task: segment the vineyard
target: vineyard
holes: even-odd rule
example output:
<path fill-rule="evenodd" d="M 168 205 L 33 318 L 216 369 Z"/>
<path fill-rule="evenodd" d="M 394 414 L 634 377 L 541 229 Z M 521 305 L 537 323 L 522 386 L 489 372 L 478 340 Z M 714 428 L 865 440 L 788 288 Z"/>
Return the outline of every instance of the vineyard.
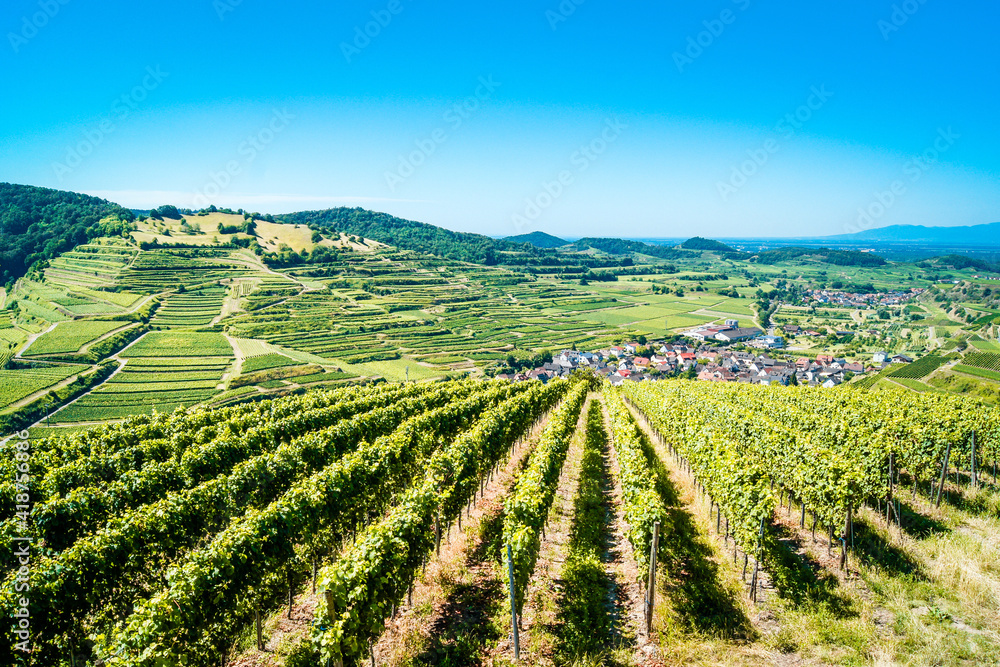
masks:
<path fill-rule="evenodd" d="M 685 653 L 706 636 L 729 664 L 752 664 L 763 655 L 796 652 L 831 662 L 853 664 L 886 655 L 915 664 L 941 647 L 982 664 L 1000 655 L 994 615 L 1000 583 L 990 531 L 997 527 L 996 462 L 1000 430 L 997 412 L 969 400 L 942 394 L 818 390 L 684 382 L 630 383 L 618 390 L 585 375 L 546 384 L 471 381 L 349 387 L 218 409 L 134 417 L 82 433 L 3 445 L 4 581 L 0 602 L 7 618 L 29 617 L 33 653 L 24 656 L 14 626 L 1 647 L 4 664 L 75 665 L 364 664 L 475 663 L 519 660 L 532 664 L 686 662 Z M 217 370 L 194 366 L 174 368 L 180 387 L 211 386 Z M 18 458 L 31 461 L 30 517 L 18 513 L 24 490 L 13 484 Z M 942 563 L 942 542 L 986 560 L 975 574 L 964 573 L 953 554 Z M 14 568 L 16 538 L 31 538 L 30 567 Z M 825 639 L 802 640 L 790 628 L 827 623 Z M 450 578 L 475 575 L 484 596 L 472 598 Z M 913 609 L 932 605 L 939 618 L 929 631 Z M 465 624 L 441 614 L 454 604 L 479 621 Z M 971 586 L 981 598 L 973 606 L 957 595 Z M 146 371 L 130 364 L 122 388 Z M 950 524 L 969 526 L 951 543 Z M 779 620 L 759 626 L 760 614 Z"/>
<path fill-rule="evenodd" d="M 963 360 L 964 364 L 970 366 L 996 372 L 1000 372 L 1000 354 L 983 352 L 967 353 Z"/>
<path fill-rule="evenodd" d="M 947 362 L 948 358 L 933 354 L 924 357 L 914 362 L 905 365 L 889 373 L 889 377 L 909 379 L 919 379 L 927 376 L 936 370 Z"/>

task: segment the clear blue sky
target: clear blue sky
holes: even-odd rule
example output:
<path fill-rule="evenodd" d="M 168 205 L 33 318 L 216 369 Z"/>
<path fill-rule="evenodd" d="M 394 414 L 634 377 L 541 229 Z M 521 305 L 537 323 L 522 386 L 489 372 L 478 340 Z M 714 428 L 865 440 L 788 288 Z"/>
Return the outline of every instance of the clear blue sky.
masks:
<path fill-rule="evenodd" d="M 98 194 L 130 206 L 217 204 L 275 213 L 344 204 L 359 205 L 456 229 L 501 235 L 537 230 L 566 235 L 660 236 L 821 235 L 891 224 L 963 225 L 1000 221 L 1000 41 L 1000 7 L 994 2 L 926 0 L 817 3 L 722 0 L 695 3 L 583 2 L 434 3 L 417 0 L 365 0 L 349 3 L 182 0 L 163 2 L 8 0 L 3 9 L 0 79 L 5 95 L 0 118 L 0 179 Z"/>

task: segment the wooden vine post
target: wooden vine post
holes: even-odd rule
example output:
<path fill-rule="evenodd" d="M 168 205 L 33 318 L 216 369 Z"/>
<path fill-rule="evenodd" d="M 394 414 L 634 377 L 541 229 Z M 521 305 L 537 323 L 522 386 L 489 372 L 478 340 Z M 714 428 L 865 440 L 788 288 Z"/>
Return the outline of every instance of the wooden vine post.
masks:
<path fill-rule="evenodd" d="M 949 441 L 946 451 L 945 457 L 943 462 L 941 475 L 934 507 L 939 507 L 941 499 L 943 487 L 946 477 L 950 455 L 951 447 L 951 442 Z"/>
<path fill-rule="evenodd" d="M 755 566 L 751 581 L 750 599 L 756 603 L 757 599 L 757 589 L 760 560 L 759 559 L 759 552 L 761 551 L 763 543 L 764 527 L 764 517 L 761 517 L 760 527 L 758 541 L 758 553 L 755 557 Z"/>
<path fill-rule="evenodd" d="M 436 555 L 440 558 L 441 533 L 440 518 L 440 513 L 438 513 L 435 519 L 434 529 L 435 531 L 435 543 Z"/>
<path fill-rule="evenodd" d="M 645 608 L 646 632 L 647 636 L 651 634 L 655 594 L 655 585 L 657 561 L 660 523 L 658 521 L 654 523 L 650 555 L 650 560 Z"/>
<path fill-rule="evenodd" d="M 893 504 L 893 474 L 894 452 L 890 452 L 889 457 L 889 469 L 887 497 L 886 518 L 887 525 L 890 521 L 890 509 Z"/>
<path fill-rule="evenodd" d="M 333 591 L 329 590 L 324 591 L 324 596 L 327 608 L 327 614 L 330 619 L 333 620 L 334 600 L 334 596 Z M 337 659 L 330 662 L 331 667 L 343 667 L 343 659 Z"/>
<path fill-rule="evenodd" d="M 973 429 L 971 439 L 971 461 L 970 465 L 971 479 L 971 484 L 973 488 L 978 488 L 976 465 L 976 434 Z"/>
<path fill-rule="evenodd" d="M 507 544 L 507 560 L 509 580 L 509 590 L 511 611 L 512 623 L 512 639 L 514 655 L 514 660 L 519 662 L 519 633 L 516 603 L 516 592 L 512 551 L 511 545 Z"/>
<path fill-rule="evenodd" d="M 849 503 L 847 509 L 844 527 L 844 532 L 842 540 L 842 549 L 840 563 L 840 569 L 844 570 L 847 564 L 847 548 L 848 540 L 852 533 L 852 504 Z"/>

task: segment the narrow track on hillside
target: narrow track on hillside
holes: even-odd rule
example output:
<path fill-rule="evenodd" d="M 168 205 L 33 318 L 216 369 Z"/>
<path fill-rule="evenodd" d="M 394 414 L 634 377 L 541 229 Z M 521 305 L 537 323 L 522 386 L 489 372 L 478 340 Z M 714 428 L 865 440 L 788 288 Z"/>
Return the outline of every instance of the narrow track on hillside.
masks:
<path fill-rule="evenodd" d="M 660 537 L 668 541 L 672 554 L 670 562 L 661 565 L 659 592 L 664 602 L 654 617 L 654 638 L 662 658 L 649 660 L 648 664 L 675 663 L 685 664 L 697 659 L 701 649 L 698 643 L 713 638 L 730 643 L 732 664 L 752 664 L 757 660 L 774 659 L 776 655 L 748 646 L 759 635 L 773 635 L 781 631 L 780 622 L 771 603 L 774 586 L 768 573 L 762 567 L 758 573 L 758 594 L 756 606 L 748 600 L 749 587 L 744 579 L 742 552 L 729 542 L 725 537 L 725 521 L 720 535 L 716 534 L 707 504 L 700 498 L 691 475 L 677 465 L 642 413 L 626 401 L 627 407 L 652 447 L 666 475 L 660 490 L 670 512 L 670 532 Z M 749 570 L 753 569 L 751 558 Z"/>
<path fill-rule="evenodd" d="M 634 550 L 628 538 L 628 524 L 625 518 L 621 474 L 614 438 L 606 406 L 602 406 L 605 430 L 609 435 L 607 463 L 611 475 L 612 515 L 610 528 L 611 540 L 607 570 L 617 585 L 615 591 L 616 601 L 625 611 L 624 624 L 620 629 L 623 635 L 633 642 L 639 664 L 657 664 L 662 656 L 657 645 L 645 632 L 645 589 L 642 582 L 643 576 L 638 567 Z M 657 603 L 662 604 L 663 600 L 658 598 Z"/>
<path fill-rule="evenodd" d="M 374 654 L 377 665 L 428 664 L 462 661 L 476 655 L 483 657 L 491 650 L 491 644 L 501 638 L 492 635 L 491 614 L 504 600 L 499 558 L 504 499 L 514 486 L 549 419 L 546 415 L 523 439 L 497 473 L 483 485 L 483 492 L 465 515 L 460 529 L 457 524 L 449 528 L 442 541 L 440 555 L 433 555 L 422 576 L 414 582 L 412 597 L 386 625 L 386 631 L 375 645 Z"/>
<path fill-rule="evenodd" d="M 553 646 L 540 640 L 539 633 L 549 634 L 557 622 L 555 600 L 564 589 L 561 573 L 570 539 L 574 515 L 574 502 L 578 490 L 587 412 L 592 400 L 598 400 L 591 394 L 583 404 L 561 471 L 554 501 L 550 509 L 534 570 L 530 578 L 521 612 L 520 658 L 531 665 L 551 658 Z"/>

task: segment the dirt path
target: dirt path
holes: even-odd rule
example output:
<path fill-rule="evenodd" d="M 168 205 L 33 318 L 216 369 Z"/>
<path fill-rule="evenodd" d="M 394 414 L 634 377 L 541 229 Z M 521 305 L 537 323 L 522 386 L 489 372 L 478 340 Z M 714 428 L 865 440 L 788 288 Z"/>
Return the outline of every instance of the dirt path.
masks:
<path fill-rule="evenodd" d="M 15 411 L 33 402 L 48 393 L 62 388 L 74 382 L 79 378 L 80 374 L 78 373 L 67 378 L 54 385 L 49 386 L 39 390 L 20 400 L 5 407 L 4 411 Z"/>
<path fill-rule="evenodd" d="M 88 352 L 92 346 L 117 334 L 129 329 L 136 328 L 143 325 L 140 323 L 132 323 L 107 333 L 85 344 L 76 354 L 84 354 Z"/>
<path fill-rule="evenodd" d="M 55 329 L 58 323 L 54 323 L 42 332 L 28 335 L 26 342 L 19 351 L 15 354 L 15 358 L 22 358 L 23 353 L 27 351 L 34 342 L 43 335 L 47 334 Z"/>
<path fill-rule="evenodd" d="M 586 427 L 586 413 L 594 396 L 588 396 L 584 403 L 562 467 L 554 501 L 550 509 L 534 570 L 530 578 L 525 594 L 521 617 L 520 659 L 530 664 L 542 662 L 550 664 L 552 647 L 535 635 L 538 631 L 550 633 L 557 622 L 554 598 L 558 598 L 562 590 L 561 570 L 567 554 L 571 535 L 583 453 Z"/>
<path fill-rule="evenodd" d="M 146 332 L 131 342 L 109 358 L 111 358 L 119 361 L 123 361 L 120 355 L 128 350 L 128 349 L 137 344 L 145 338 L 150 332 Z"/>
<path fill-rule="evenodd" d="M 116 359 L 120 365 L 102 382 L 70 401 L 60 406 L 47 417 L 37 421 L 31 425 L 31 428 L 43 426 L 46 419 L 57 414 L 61 411 L 89 394 L 96 389 L 108 382 L 124 369 L 128 360 Z M 78 425 L 77 424 L 63 424 L 61 425 Z M 103 424 L 108 422 L 99 422 Z"/>
<path fill-rule="evenodd" d="M 624 515 L 621 476 L 613 434 L 605 405 L 604 414 L 604 426 L 609 438 L 607 461 L 613 484 L 611 491 L 612 497 L 612 521 L 609 529 L 612 538 L 607 565 L 608 574 L 617 584 L 616 596 L 618 604 L 626 610 L 626 626 L 622 629 L 634 642 L 640 664 L 655 664 L 663 658 L 658 646 L 645 632 L 645 588 L 642 582 L 643 577 L 638 568 L 633 547 L 627 536 L 628 524 Z M 656 604 L 663 604 L 663 599 L 657 599 Z"/>
<path fill-rule="evenodd" d="M 626 401 L 626 405 L 651 444 L 668 478 L 663 490 L 670 514 L 670 531 L 661 538 L 669 541 L 676 561 L 662 566 L 660 591 L 669 609 L 661 606 L 654 617 L 654 634 L 660 634 L 659 649 L 668 663 L 686 663 L 698 657 L 698 634 L 712 634 L 731 644 L 732 664 L 745 664 L 759 660 L 776 663 L 796 657 L 792 655 L 781 656 L 747 644 L 757 634 L 772 636 L 781 631 L 781 623 L 772 601 L 775 589 L 768 572 L 761 568 L 758 573 L 757 604 L 749 602 L 749 581 L 754 567 L 753 558 L 744 559 L 744 553 L 725 537 L 727 531 L 724 517 L 719 524 L 722 528 L 716 532 L 716 519 L 705 499 L 696 488 L 693 477 L 676 462 L 663 442 L 656 436 L 645 417 Z M 695 643 L 671 641 L 671 636 L 679 631 Z"/>
<path fill-rule="evenodd" d="M 228 294 L 224 298 L 220 313 L 214 317 L 210 323 L 210 326 L 215 326 L 223 319 L 232 314 L 235 314 L 239 309 L 239 298 Z"/>
<path fill-rule="evenodd" d="M 234 361 L 229 372 L 224 374 L 220 381 L 219 389 L 225 389 L 228 380 L 237 377 L 241 374 L 242 365 L 245 360 L 244 354 L 236 342 L 234 338 L 227 333 L 223 333 L 234 352 Z"/>
<path fill-rule="evenodd" d="M 509 649 L 509 641 L 493 634 L 492 613 L 505 604 L 505 589 L 500 569 L 500 556 L 504 499 L 513 487 L 548 420 L 547 416 L 535 426 L 530 434 L 517 445 L 508 460 L 484 487 L 484 492 L 463 519 L 461 531 L 455 524 L 442 542 L 440 556 L 433 557 L 424 574 L 415 582 L 411 604 L 404 605 L 395 618 L 387 622 L 387 629 L 374 647 L 376 665 L 406 665 L 415 658 L 422 662 L 438 663 L 453 660 L 459 663 L 473 654 L 491 650 L 490 644 L 500 641 L 502 646 Z"/>

